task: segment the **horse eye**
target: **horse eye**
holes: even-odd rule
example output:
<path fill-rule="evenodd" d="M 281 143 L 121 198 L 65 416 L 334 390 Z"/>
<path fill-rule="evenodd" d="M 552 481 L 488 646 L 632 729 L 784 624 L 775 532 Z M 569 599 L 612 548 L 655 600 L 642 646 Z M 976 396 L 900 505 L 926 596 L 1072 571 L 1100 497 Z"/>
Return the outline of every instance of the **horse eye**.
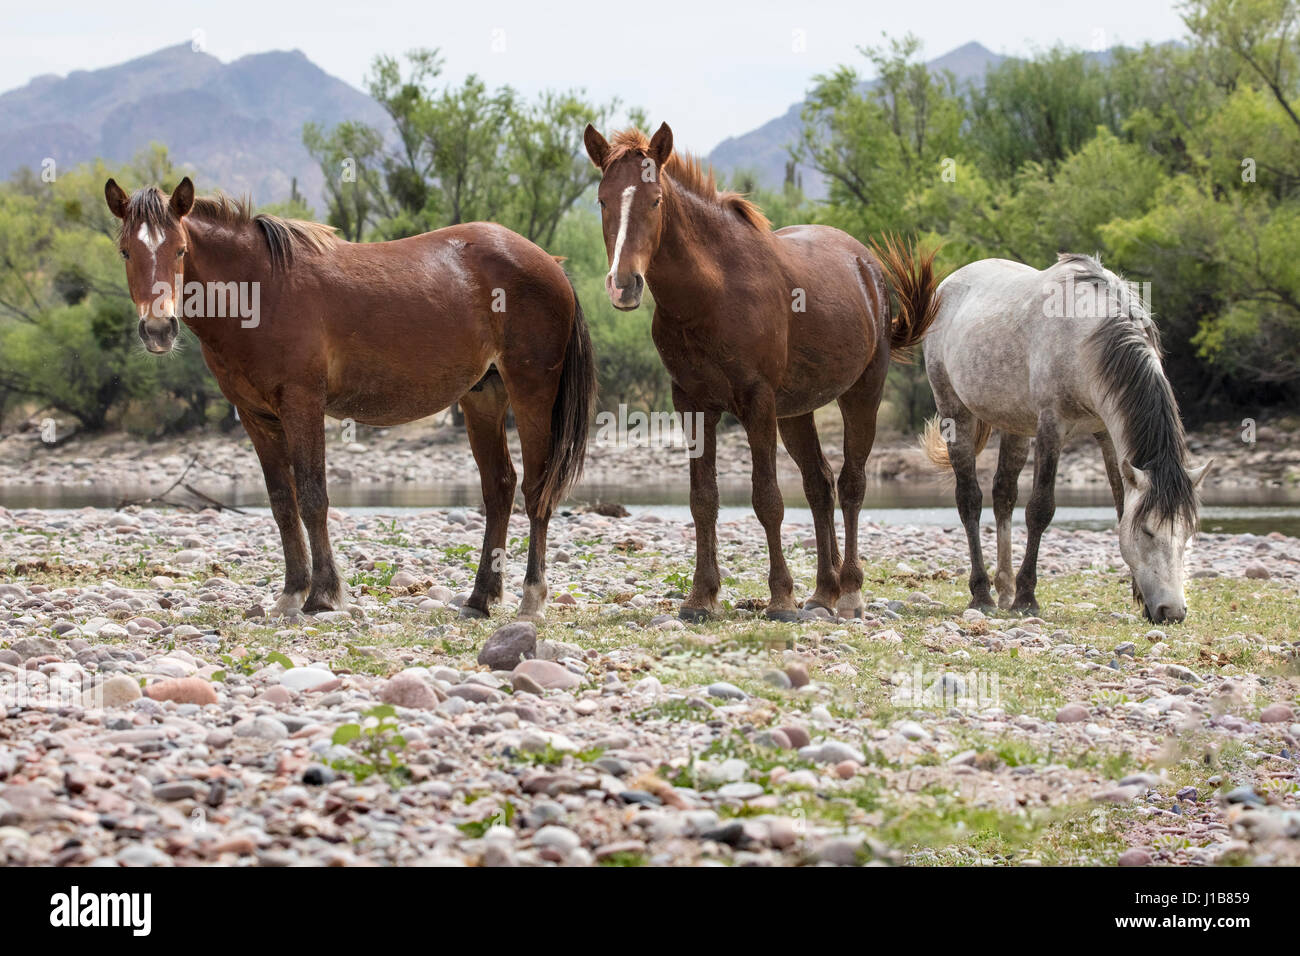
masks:
<path fill-rule="evenodd" d="M 184 248 L 182 248 L 177 251 L 177 257 L 179 258 L 185 255 L 187 250 Z"/>
<path fill-rule="evenodd" d="M 598 204 L 601 209 L 604 209 L 606 205 L 604 201 L 605 200 L 598 199 Z"/>
<path fill-rule="evenodd" d="M 129 252 L 125 249 L 120 249 L 120 254 L 122 259 L 125 260 L 129 259 Z"/>
<path fill-rule="evenodd" d="M 658 208 L 661 202 L 661 197 L 657 197 L 652 204 L 652 208 Z"/>

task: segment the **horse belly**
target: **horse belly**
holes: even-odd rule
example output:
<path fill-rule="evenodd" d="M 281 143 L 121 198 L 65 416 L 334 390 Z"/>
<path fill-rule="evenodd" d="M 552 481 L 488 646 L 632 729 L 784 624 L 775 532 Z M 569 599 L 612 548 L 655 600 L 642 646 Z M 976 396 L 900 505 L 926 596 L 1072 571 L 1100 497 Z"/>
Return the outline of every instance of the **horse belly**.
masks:
<path fill-rule="evenodd" d="M 866 331 L 859 323 L 840 318 L 830 321 L 820 321 L 818 315 L 797 315 L 791 326 L 787 350 L 787 367 L 777 394 L 777 413 L 779 417 L 791 417 L 811 412 L 834 401 L 858 380 L 876 354 L 874 343 L 868 340 Z"/>
<path fill-rule="evenodd" d="M 391 351 L 376 352 L 368 349 L 332 349 L 329 357 L 326 413 L 335 418 L 350 418 L 367 425 L 386 426 L 406 423 L 442 411 L 460 398 L 485 374 L 493 358 L 483 348 L 443 351 L 425 336 L 410 336 L 398 354 Z"/>

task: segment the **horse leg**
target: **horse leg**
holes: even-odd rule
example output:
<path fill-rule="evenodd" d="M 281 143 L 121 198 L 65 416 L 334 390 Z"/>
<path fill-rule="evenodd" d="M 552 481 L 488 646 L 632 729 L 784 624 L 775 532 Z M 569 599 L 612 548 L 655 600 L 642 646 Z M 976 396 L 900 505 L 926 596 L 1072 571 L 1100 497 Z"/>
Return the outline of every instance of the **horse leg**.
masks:
<path fill-rule="evenodd" d="M 998 463 L 993 486 L 994 511 L 997 531 L 997 566 L 994 582 L 998 595 L 999 608 L 1009 608 L 1013 599 L 1012 544 L 1011 539 L 1012 517 L 1018 494 L 1018 479 L 1027 459 L 1030 441 L 1025 437 L 1001 432 Z"/>
<path fill-rule="evenodd" d="M 1054 488 L 1061 441 L 1060 429 L 1054 412 L 1047 410 L 1040 413 L 1035 442 L 1034 487 L 1026 507 L 1027 543 L 1025 557 L 1016 580 L 1016 596 L 1011 610 L 1038 614 L 1038 607 L 1035 594 L 1037 578 L 1036 567 L 1041 536 L 1053 518 L 1055 509 Z"/>
<path fill-rule="evenodd" d="M 969 587 L 972 598 L 968 607 L 979 609 L 991 609 L 995 605 L 990 591 L 988 575 L 981 548 L 980 523 L 982 512 L 982 497 L 976 467 L 975 437 L 979 422 L 969 410 L 962 405 L 955 415 L 947 416 L 940 407 L 941 416 L 952 419 L 955 437 L 948 444 L 949 459 L 956 479 L 956 499 L 959 515 L 967 535 L 971 565 Z"/>
<path fill-rule="evenodd" d="M 793 621 L 798 618 L 793 599 L 793 580 L 782 552 L 781 527 L 784 515 L 784 506 L 778 483 L 776 464 L 777 430 L 774 397 L 769 388 L 762 387 L 741 410 L 740 420 L 747 433 L 752 459 L 752 506 L 765 532 L 769 554 L 769 587 L 771 596 L 766 615 L 773 620 Z"/>
<path fill-rule="evenodd" d="M 679 617 L 684 621 L 698 622 L 716 615 L 720 609 L 718 601 L 720 578 L 717 561 L 717 544 L 716 529 L 719 501 L 716 473 L 716 430 L 721 414 L 716 411 L 696 409 L 687 394 L 674 384 L 673 389 L 674 407 L 682 418 L 685 432 L 691 444 L 689 451 L 690 509 L 695 530 L 696 558 L 691 590 L 679 608 Z"/>
<path fill-rule="evenodd" d="M 1095 439 L 1101 448 L 1106 471 L 1118 517 L 1122 519 L 1123 515 L 1124 497 L 1123 485 L 1118 463 L 1118 458 L 1114 444 L 1108 432 L 1102 431 L 1094 434 Z"/>
<path fill-rule="evenodd" d="M 814 594 L 805 602 L 805 608 L 820 607 L 832 613 L 839 595 L 839 580 L 840 558 L 834 520 L 834 488 L 831 469 L 822 452 L 813 415 L 809 414 L 778 420 L 778 428 L 787 451 L 799 466 L 803 480 L 803 486 L 814 520 L 817 548 L 817 574 Z"/>
<path fill-rule="evenodd" d="M 282 592 L 270 610 L 270 617 L 278 617 L 301 609 L 311 582 L 311 567 L 304 538 L 285 434 L 279 422 L 273 419 L 265 418 L 250 410 L 241 408 L 238 416 L 251 440 L 263 471 L 272 513 L 280 532 L 285 560 L 285 580 Z"/>
<path fill-rule="evenodd" d="M 479 470 L 486 517 L 482 551 L 473 590 L 461 611 L 463 617 L 488 617 L 491 604 L 501 602 L 504 592 L 503 575 L 508 527 L 516 486 L 516 473 L 507 443 L 506 420 L 509 404 L 504 384 L 498 375 L 491 375 L 478 388 L 462 397 L 460 402 L 471 447 Z"/>
<path fill-rule="evenodd" d="M 287 390 L 280 414 L 290 453 L 299 509 L 310 541 L 312 561 L 311 587 L 303 606 L 304 613 L 346 609 L 347 593 L 338 574 L 328 533 L 328 499 L 325 468 L 324 410 L 322 396 L 301 389 Z"/>
<path fill-rule="evenodd" d="M 836 610 L 841 618 L 861 618 L 865 612 L 862 594 L 863 574 L 858 544 L 858 526 L 860 510 L 866 487 L 866 463 L 874 443 L 878 409 L 884 390 L 888 364 L 887 355 L 866 371 L 838 400 L 843 422 L 844 440 L 844 460 L 838 480 L 838 488 L 845 530 L 844 558 L 839 573 L 840 596 Z"/>
<path fill-rule="evenodd" d="M 505 382 L 510 406 L 514 409 L 516 429 L 520 441 L 523 466 L 523 487 L 526 513 L 529 519 L 530 531 L 523 594 L 517 616 L 519 620 L 541 621 L 544 617 L 548 590 L 546 580 L 546 562 L 548 530 L 553 506 L 544 499 L 545 470 L 550 454 L 552 406 L 555 400 L 556 384 L 554 380 L 523 381 L 517 372 Z"/>

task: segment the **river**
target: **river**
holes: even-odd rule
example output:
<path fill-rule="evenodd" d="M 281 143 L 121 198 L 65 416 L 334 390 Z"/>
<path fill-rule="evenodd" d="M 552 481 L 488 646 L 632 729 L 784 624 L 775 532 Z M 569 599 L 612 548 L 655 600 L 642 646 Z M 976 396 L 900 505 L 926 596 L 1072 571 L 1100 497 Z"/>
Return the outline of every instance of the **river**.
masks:
<path fill-rule="evenodd" d="M 1300 537 L 1300 488 L 1210 488 L 1204 496 L 1201 527 L 1206 532 L 1264 534 L 1275 531 Z M 333 484 L 330 489 L 331 504 L 337 508 L 370 513 L 399 514 L 404 511 L 454 507 L 478 508 L 481 502 L 478 483 Z M 958 518 L 950 486 L 937 483 L 880 482 L 869 486 L 862 508 L 862 520 L 876 523 L 957 526 Z M 125 499 L 144 498 L 150 490 L 128 485 L 103 484 L 91 486 L 0 486 L 0 506 L 15 510 L 29 508 L 59 510 L 89 507 L 115 507 Z M 583 483 L 572 497 L 573 501 L 620 503 L 634 513 L 649 511 L 668 517 L 689 518 L 689 492 L 685 482 L 625 484 Z M 1107 488 L 1060 486 L 1057 491 L 1056 525 L 1074 528 L 1105 529 L 1115 526 L 1115 514 Z M 266 510 L 267 499 L 260 482 L 220 483 L 204 482 L 195 487 L 227 504 L 258 511 Z M 749 487 L 746 481 L 720 482 L 721 520 L 736 520 L 751 516 Z M 783 486 L 787 522 L 812 522 L 801 487 L 796 483 Z M 1023 524 L 1023 505 L 1030 489 L 1022 487 L 1014 522 Z M 986 488 L 983 522 L 992 524 L 991 497 Z"/>

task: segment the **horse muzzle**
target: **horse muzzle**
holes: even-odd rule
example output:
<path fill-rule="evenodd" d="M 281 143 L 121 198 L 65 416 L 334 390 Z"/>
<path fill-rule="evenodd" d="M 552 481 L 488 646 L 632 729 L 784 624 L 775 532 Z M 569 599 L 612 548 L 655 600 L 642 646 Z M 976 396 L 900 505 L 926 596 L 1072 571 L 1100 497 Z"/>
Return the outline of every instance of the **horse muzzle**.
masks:
<path fill-rule="evenodd" d="M 147 351 L 153 354 L 166 354 L 172 350 L 179 332 L 179 321 L 174 315 L 163 319 L 152 319 L 140 318 L 138 326 L 138 334 Z"/>
<path fill-rule="evenodd" d="M 639 307 L 645 289 L 645 281 L 642 273 L 634 273 L 626 286 L 620 285 L 617 278 L 612 274 L 607 275 L 605 283 L 608 297 L 613 307 L 621 311 L 632 311 Z"/>

